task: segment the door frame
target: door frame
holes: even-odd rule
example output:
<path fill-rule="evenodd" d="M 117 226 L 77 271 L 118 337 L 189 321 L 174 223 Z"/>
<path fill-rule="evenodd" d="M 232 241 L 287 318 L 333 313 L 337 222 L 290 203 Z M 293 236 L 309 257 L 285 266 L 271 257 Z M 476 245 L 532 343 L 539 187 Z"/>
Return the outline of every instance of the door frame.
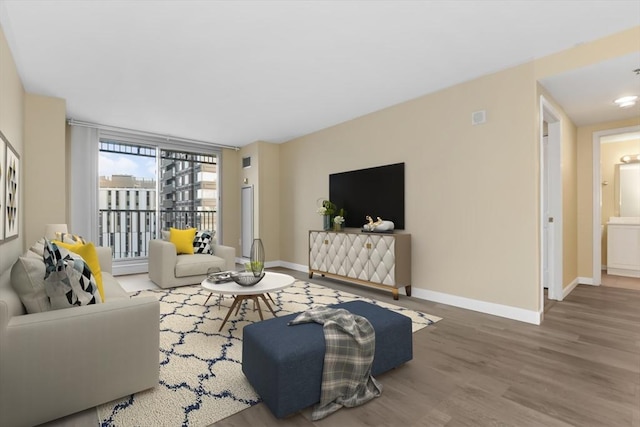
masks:
<path fill-rule="evenodd" d="M 539 225 L 540 247 L 540 306 L 544 313 L 544 258 L 549 260 L 549 273 L 548 298 L 560 301 L 564 298 L 563 289 L 563 219 L 562 196 L 561 139 L 562 120 L 560 115 L 550 102 L 541 95 L 540 100 L 539 146 L 540 150 L 540 221 Z M 544 160 L 544 122 L 547 122 L 548 140 L 547 145 L 548 149 L 547 164 Z M 545 231 L 545 222 L 551 222 L 549 217 L 553 218 L 551 225 L 551 242 L 547 242 L 547 237 Z M 547 172 L 549 177 L 549 192 L 545 192 L 544 177 Z M 545 210 L 545 198 L 548 204 L 549 218 Z M 545 250 L 550 252 L 548 258 Z M 548 172 L 545 167 L 549 168 Z"/>
<path fill-rule="evenodd" d="M 624 133 L 636 132 L 640 132 L 640 126 L 630 126 L 628 127 L 618 128 L 599 131 L 593 133 L 593 159 L 592 168 L 593 182 L 592 192 L 593 196 L 592 203 L 593 214 L 592 235 L 593 239 L 592 246 L 593 257 L 592 260 L 592 285 L 597 286 L 601 285 L 602 277 L 602 216 L 602 209 L 601 146 L 601 138 L 607 136 Z"/>

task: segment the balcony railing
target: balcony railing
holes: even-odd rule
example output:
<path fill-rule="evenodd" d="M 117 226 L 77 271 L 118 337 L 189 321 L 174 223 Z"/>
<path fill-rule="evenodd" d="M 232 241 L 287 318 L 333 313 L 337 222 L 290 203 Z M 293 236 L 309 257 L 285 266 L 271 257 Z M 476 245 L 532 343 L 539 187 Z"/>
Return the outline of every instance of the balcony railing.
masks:
<path fill-rule="evenodd" d="M 216 211 L 181 210 L 128 210 L 100 209 L 99 214 L 99 236 L 98 241 L 101 246 L 111 246 L 114 260 L 144 258 L 148 257 L 148 247 L 149 241 L 158 237 L 156 230 L 167 230 L 171 227 L 178 228 L 194 228 L 213 231 L 216 227 Z"/>

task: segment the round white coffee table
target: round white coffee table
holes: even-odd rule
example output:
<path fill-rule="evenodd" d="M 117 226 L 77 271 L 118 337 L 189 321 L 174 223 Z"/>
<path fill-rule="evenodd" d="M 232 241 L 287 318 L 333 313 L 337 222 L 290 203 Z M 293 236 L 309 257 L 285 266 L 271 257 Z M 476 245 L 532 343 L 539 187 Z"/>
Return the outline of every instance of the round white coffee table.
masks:
<path fill-rule="evenodd" d="M 239 285 L 233 281 L 221 283 L 213 283 L 206 279 L 201 282 L 201 286 L 212 293 L 216 293 L 224 295 L 230 295 L 234 296 L 234 300 L 221 325 L 219 331 L 221 331 L 233 310 L 237 307 L 236 315 L 239 311 L 242 301 L 249 299 L 253 300 L 258 311 L 261 320 L 264 320 L 259 300 L 261 298 L 275 317 L 276 315 L 273 309 L 265 297 L 265 294 L 286 288 L 294 283 L 295 279 L 291 276 L 286 274 L 273 272 L 265 272 L 264 278 L 255 285 L 246 287 Z"/>

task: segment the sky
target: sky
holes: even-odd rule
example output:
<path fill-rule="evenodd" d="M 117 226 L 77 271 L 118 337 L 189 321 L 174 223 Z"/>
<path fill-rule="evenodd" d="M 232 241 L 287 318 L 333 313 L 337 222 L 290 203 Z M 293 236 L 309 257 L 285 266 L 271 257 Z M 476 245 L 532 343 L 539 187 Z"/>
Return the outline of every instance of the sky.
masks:
<path fill-rule="evenodd" d="M 154 158 L 115 153 L 104 152 L 100 152 L 99 159 L 99 176 L 126 175 L 132 175 L 137 178 L 151 179 L 155 179 L 157 170 L 156 163 Z"/>

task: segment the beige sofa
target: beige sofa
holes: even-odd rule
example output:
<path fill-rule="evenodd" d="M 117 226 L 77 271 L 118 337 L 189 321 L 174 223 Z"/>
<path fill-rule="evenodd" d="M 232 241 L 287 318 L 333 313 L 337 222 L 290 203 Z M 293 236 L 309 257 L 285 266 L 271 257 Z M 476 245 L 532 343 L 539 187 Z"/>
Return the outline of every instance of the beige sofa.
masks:
<path fill-rule="evenodd" d="M 214 254 L 185 254 L 177 255 L 175 245 L 167 240 L 154 239 L 149 242 L 149 255 L 148 260 L 149 278 L 161 288 L 166 288 L 189 285 L 198 284 L 205 279 L 209 268 L 215 267 L 223 271 L 235 270 L 235 248 L 216 244 L 212 245 Z"/>
<path fill-rule="evenodd" d="M 21 272 L 10 269 L 0 274 L 0 426 L 31 426 L 62 417 L 157 385 L 159 378 L 159 301 L 152 297 L 138 297 L 131 299 L 111 274 L 111 249 L 97 248 L 103 279 L 105 303 L 27 314 L 10 280 L 22 280 Z"/>

